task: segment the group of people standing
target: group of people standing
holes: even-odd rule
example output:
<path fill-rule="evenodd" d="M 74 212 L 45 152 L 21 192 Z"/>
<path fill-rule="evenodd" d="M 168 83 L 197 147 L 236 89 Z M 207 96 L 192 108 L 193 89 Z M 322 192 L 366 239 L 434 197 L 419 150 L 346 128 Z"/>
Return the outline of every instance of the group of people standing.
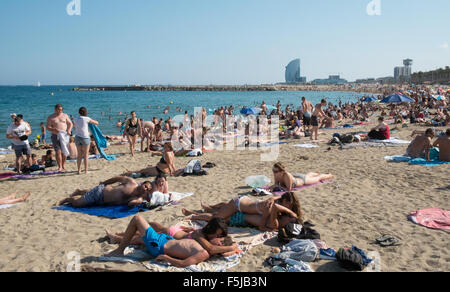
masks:
<path fill-rule="evenodd" d="M 74 140 L 77 150 L 77 162 L 78 174 L 81 174 L 81 165 L 83 158 L 85 167 L 84 172 L 88 173 L 88 166 L 89 148 L 91 144 L 91 137 L 89 133 L 89 124 L 99 125 L 98 122 L 88 117 L 88 110 L 84 107 L 79 108 L 79 116 L 72 121 L 70 117 L 63 111 L 63 105 L 57 104 L 54 108 L 54 113 L 47 118 L 46 127 L 41 122 L 41 141 L 45 141 L 47 130 L 51 132 L 51 140 L 55 155 L 58 171 L 65 171 L 66 158 L 70 156 L 70 140 L 72 136 L 72 129 L 75 133 Z M 27 160 L 27 164 L 31 165 L 32 153 L 29 138 L 31 134 L 31 129 L 30 124 L 23 120 L 23 115 L 12 115 L 13 122 L 8 128 L 6 137 L 11 140 L 12 147 L 16 155 L 16 171 L 21 174 L 22 168 L 23 156 L 25 155 Z"/>

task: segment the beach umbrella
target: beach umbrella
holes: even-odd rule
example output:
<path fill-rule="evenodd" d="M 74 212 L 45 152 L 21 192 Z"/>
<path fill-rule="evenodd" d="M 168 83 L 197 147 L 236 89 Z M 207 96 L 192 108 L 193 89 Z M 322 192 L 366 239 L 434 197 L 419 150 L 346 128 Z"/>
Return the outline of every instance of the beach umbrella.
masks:
<path fill-rule="evenodd" d="M 373 102 L 378 101 L 378 99 L 374 97 L 366 97 L 361 101 L 366 102 Z"/>
<path fill-rule="evenodd" d="M 245 108 L 240 111 L 240 113 L 243 115 L 258 115 L 261 111 L 260 109 L 256 108 Z"/>
<path fill-rule="evenodd" d="M 274 106 L 270 105 L 266 105 L 268 111 L 276 110 L 277 108 Z"/>
<path fill-rule="evenodd" d="M 443 97 L 439 95 L 440 96 L 433 96 L 434 99 L 439 100 L 444 100 L 444 98 Z"/>
<path fill-rule="evenodd" d="M 380 102 L 383 103 L 396 103 L 411 102 L 415 102 L 415 100 L 411 98 L 401 94 L 394 94 L 385 98 Z"/>

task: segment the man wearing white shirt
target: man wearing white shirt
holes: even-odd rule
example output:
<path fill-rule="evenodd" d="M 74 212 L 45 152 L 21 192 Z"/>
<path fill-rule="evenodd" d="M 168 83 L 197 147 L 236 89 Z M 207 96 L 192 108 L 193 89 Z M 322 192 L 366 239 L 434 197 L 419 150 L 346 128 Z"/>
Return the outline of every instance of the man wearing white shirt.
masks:
<path fill-rule="evenodd" d="M 29 163 L 31 166 L 31 150 L 28 139 L 28 136 L 31 135 L 31 129 L 28 124 L 24 122 L 22 118 L 16 117 L 13 123 L 8 127 L 6 137 L 11 140 L 12 144 L 12 148 L 14 149 L 16 156 L 16 170 L 20 175 L 22 165 L 23 155 L 26 155 Z"/>

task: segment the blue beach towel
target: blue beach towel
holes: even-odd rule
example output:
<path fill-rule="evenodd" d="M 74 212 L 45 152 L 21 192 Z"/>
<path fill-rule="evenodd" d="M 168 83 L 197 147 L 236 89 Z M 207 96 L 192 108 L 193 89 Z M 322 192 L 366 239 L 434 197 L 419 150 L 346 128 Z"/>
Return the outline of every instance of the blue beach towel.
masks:
<path fill-rule="evenodd" d="M 82 208 L 75 208 L 71 206 L 67 205 L 62 206 L 54 207 L 52 209 L 64 211 L 67 211 L 87 214 L 93 216 L 101 216 L 113 219 L 122 218 L 135 215 L 139 212 L 148 211 L 148 209 L 143 208 L 143 205 L 130 209 L 127 205 L 117 206 L 97 206 Z"/>
<path fill-rule="evenodd" d="M 412 165 L 420 165 L 430 167 L 446 164 L 450 164 L 450 162 L 443 161 L 439 161 L 439 149 L 435 148 L 431 148 L 433 149 L 430 149 L 430 161 L 426 161 L 428 160 L 422 158 L 418 158 L 412 159 L 411 157 L 403 156 L 386 156 L 385 159 L 390 161 L 397 162 L 408 162 Z"/>
<path fill-rule="evenodd" d="M 104 152 L 103 148 L 107 148 L 107 141 L 106 137 L 103 136 L 100 130 L 97 126 L 93 124 L 89 124 L 89 128 L 91 132 L 94 137 L 96 144 L 101 156 L 105 159 L 109 161 L 115 160 L 116 159 L 115 155 L 108 155 Z"/>

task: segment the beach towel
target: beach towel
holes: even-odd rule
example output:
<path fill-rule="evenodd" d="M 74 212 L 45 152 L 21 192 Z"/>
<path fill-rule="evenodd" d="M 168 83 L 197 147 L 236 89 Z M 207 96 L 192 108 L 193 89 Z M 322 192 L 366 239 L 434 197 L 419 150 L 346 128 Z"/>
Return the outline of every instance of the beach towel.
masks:
<path fill-rule="evenodd" d="M 144 203 L 134 208 L 130 208 L 126 205 L 116 206 L 96 206 L 81 208 L 75 208 L 71 206 L 67 205 L 60 206 L 51 208 L 56 210 L 73 212 L 78 213 L 82 213 L 93 216 L 99 216 L 108 218 L 113 219 L 123 218 L 135 215 L 139 212 L 145 212 L 150 210 L 148 208 L 144 208 Z M 183 193 L 171 192 L 173 196 L 172 197 L 172 201 L 168 204 L 176 204 L 182 199 L 193 195 L 195 193 Z"/>
<path fill-rule="evenodd" d="M 5 209 L 19 205 L 20 205 L 20 203 L 18 204 L 8 204 L 0 205 L 0 209 Z"/>
<path fill-rule="evenodd" d="M 382 140 L 369 139 L 368 142 L 375 143 L 393 144 L 410 144 L 411 142 L 411 141 L 396 139 L 398 138 L 390 138 L 392 139 Z"/>
<path fill-rule="evenodd" d="M 57 136 L 60 143 L 62 154 L 66 157 L 70 156 L 69 147 L 68 149 L 69 141 L 70 137 L 68 133 L 64 131 L 60 131 Z"/>
<path fill-rule="evenodd" d="M 269 147 L 282 144 L 286 144 L 289 142 L 285 142 L 279 141 L 281 142 L 269 142 L 263 145 L 263 147 Z"/>
<path fill-rule="evenodd" d="M 5 151 L 0 151 L 1 156 L 2 155 L 5 155 L 14 153 L 14 151 L 7 150 Z"/>
<path fill-rule="evenodd" d="M 450 211 L 443 210 L 439 208 L 431 208 L 429 209 L 425 209 L 413 212 L 408 216 L 408 219 L 415 223 L 429 228 L 434 229 L 450 230 Z"/>
<path fill-rule="evenodd" d="M 198 149 L 195 149 L 191 151 L 186 154 L 187 157 L 195 157 L 203 155 L 202 150 Z"/>
<path fill-rule="evenodd" d="M 324 184 L 330 183 L 333 180 L 323 180 L 325 181 L 314 184 L 310 185 L 305 185 L 297 187 L 293 189 L 294 192 L 297 191 L 308 188 L 313 187 Z M 276 191 L 278 192 L 273 192 L 274 195 L 282 195 L 288 192 L 286 191 Z M 267 190 L 271 188 L 271 186 L 264 186 L 263 188 Z"/>
<path fill-rule="evenodd" d="M 17 173 L 8 172 L 6 173 L 0 173 L 0 180 L 3 179 L 9 178 L 15 176 L 16 174 Z"/>
<path fill-rule="evenodd" d="M 103 148 L 107 148 L 107 141 L 106 137 L 104 137 L 99 128 L 99 127 L 93 124 L 89 124 L 89 129 L 91 132 L 93 136 L 100 154 L 103 158 L 109 161 L 115 160 L 117 156 L 113 155 L 108 155 L 104 152 Z"/>
<path fill-rule="evenodd" d="M 384 159 L 393 162 L 408 162 L 412 165 L 420 165 L 430 167 L 446 164 L 450 164 L 450 162 L 436 160 L 432 160 L 428 161 L 427 160 L 422 158 L 418 158 L 412 159 L 411 157 L 405 156 L 385 156 Z"/>
<path fill-rule="evenodd" d="M 64 173 L 60 171 L 47 171 L 49 172 L 45 172 L 33 174 L 31 174 L 15 175 L 11 178 L 20 179 L 29 179 L 34 178 L 40 176 L 46 176 L 58 174 Z"/>
<path fill-rule="evenodd" d="M 126 205 L 116 206 L 96 206 L 81 208 L 75 208 L 71 206 L 67 205 L 62 205 L 64 206 L 52 207 L 52 209 L 56 210 L 73 212 L 78 213 L 82 213 L 93 216 L 99 216 L 108 218 L 113 219 L 123 218 L 134 215 L 140 212 L 148 211 L 148 209 L 144 209 L 142 205 L 134 208 L 130 208 Z"/>
<path fill-rule="evenodd" d="M 310 144 L 297 144 L 292 146 L 295 146 L 293 147 L 302 148 L 319 148 L 319 146 L 318 145 Z"/>

